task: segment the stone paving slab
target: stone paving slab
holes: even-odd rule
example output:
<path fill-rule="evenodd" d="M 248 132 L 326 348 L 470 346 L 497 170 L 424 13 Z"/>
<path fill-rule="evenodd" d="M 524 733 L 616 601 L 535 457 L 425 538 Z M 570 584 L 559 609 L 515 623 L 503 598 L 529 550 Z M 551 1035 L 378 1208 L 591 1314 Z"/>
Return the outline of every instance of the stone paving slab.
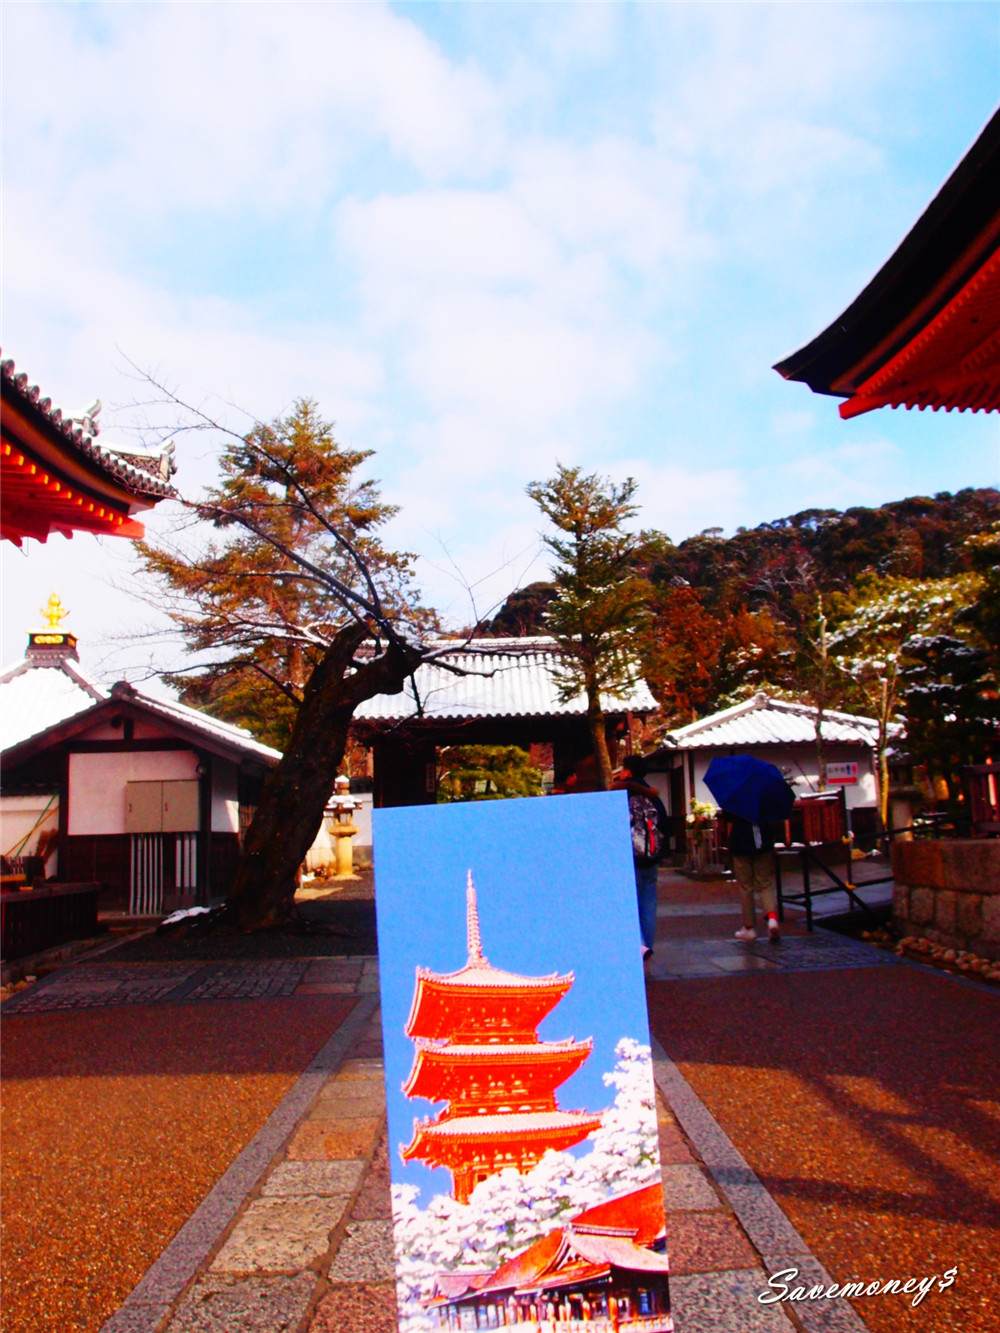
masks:
<path fill-rule="evenodd" d="M 350 1202 L 349 1195 L 325 1196 L 319 1197 L 268 1197 L 254 1200 L 245 1211 L 211 1265 L 211 1271 L 230 1273 L 263 1273 L 296 1272 L 312 1264 L 328 1251 L 332 1232 L 344 1215 Z"/>
<path fill-rule="evenodd" d="M 212 1276 L 199 1279 L 181 1303 L 175 1316 L 166 1327 L 165 1333 L 244 1333 L 291 1333 L 298 1328 L 313 1297 L 317 1279 L 314 1273 L 300 1273 L 293 1276 L 241 1279 Z"/>
<path fill-rule="evenodd" d="M 341 1083 L 335 1080 L 328 1084 L 319 1097 L 312 1118 L 316 1119 L 344 1117 L 351 1118 L 379 1115 L 384 1107 L 384 1091 L 381 1081 L 352 1079 Z"/>
<path fill-rule="evenodd" d="M 352 1212 L 354 1218 L 360 1220 L 383 1220 L 391 1218 L 390 1176 L 387 1133 L 383 1130 L 368 1167 L 363 1184 L 356 1197 Z"/>
<path fill-rule="evenodd" d="M 721 1207 L 718 1197 L 698 1165 L 686 1165 L 673 1164 L 662 1166 L 664 1202 L 667 1211 L 686 1210 L 709 1210 Z"/>
<path fill-rule="evenodd" d="M 700 1273 L 716 1270 L 722 1271 L 756 1267 L 759 1258 L 733 1216 L 718 1210 L 714 1212 L 671 1212 L 667 1236 L 671 1274 Z"/>
<path fill-rule="evenodd" d="M 646 965 L 647 976 L 655 980 L 707 977 L 756 971 L 789 972 L 835 968 L 898 966 L 901 960 L 894 954 L 818 928 L 812 935 L 784 935 L 779 944 L 772 944 L 766 939 L 748 942 L 722 938 L 657 941 L 655 957 Z"/>
<path fill-rule="evenodd" d="M 304 983 L 303 978 L 311 964 L 306 959 L 208 963 L 125 963 L 107 962 L 75 965 L 57 972 L 3 1002 L 4 1017 L 25 1013 L 51 1012 L 112 1005 L 283 997 L 294 994 L 357 993 L 363 978 L 359 962 L 355 982 Z"/>
<path fill-rule="evenodd" d="M 23 1013 L 38 1013 L 112 1005 L 162 1002 L 202 970 L 201 964 L 133 964 L 129 965 L 81 964 L 57 972 L 6 1000 L 3 1005 L 3 1018 Z"/>
<path fill-rule="evenodd" d="M 365 1168 L 363 1161 L 284 1161 L 274 1167 L 261 1188 L 262 1196 L 309 1197 L 352 1195 L 361 1183 Z"/>
<path fill-rule="evenodd" d="M 390 1283 L 359 1283 L 332 1289 L 319 1303 L 309 1327 L 309 1333 L 397 1333 L 398 1327 L 397 1306 L 394 1285 Z"/>
<path fill-rule="evenodd" d="M 363 960 L 356 958 L 344 959 L 325 959 L 310 961 L 303 978 L 306 983 L 339 982 L 354 984 L 362 974 Z"/>
<path fill-rule="evenodd" d="M 393 1249 L 392 1226 L 390 1221 L 378 1220 L 362 1221 L 351 1221 L 329 1272 L 329 1282 L 369 1282 L 394 1279 L 395 1274 Z"/>
<path fill-rule="evenodd" d="M 341 1119 L 307 1120 L 296 1129 L 288 1148 L 288 1155 L 291 1160 L 304 1161 L 321 1161 L 367 1157 L 374 1147 L 380 1127 L 380 1120 L 376 1118 L 342 1120 Z"/>
<path fill-rule="evenodd" d="M 259 998 L 290 995 L 295 992 L 306 969 L 306 963 L 300 960 L 273 960 L 261 962 L 218 965 L 184 998 L 194 1000 L 245 998 Z"/>
<path fill-rule="evenodd" d="M 762 1288 L 760 1269 L 738 1269 L 723 1272 L 670 1277 L 671 1306 L 677 1333 L 793 1333 L 794 1328 L 779 1305 L 762 1305 L 756 1299 Z"/>

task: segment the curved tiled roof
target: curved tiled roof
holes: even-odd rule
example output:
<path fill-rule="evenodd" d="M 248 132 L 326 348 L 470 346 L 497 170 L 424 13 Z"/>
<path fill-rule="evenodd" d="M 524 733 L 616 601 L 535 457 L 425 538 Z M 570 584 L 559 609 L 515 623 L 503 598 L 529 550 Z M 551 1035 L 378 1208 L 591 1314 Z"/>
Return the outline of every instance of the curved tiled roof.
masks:
<path fill-rule="evenodd" d="M 98 443 L 96 438 L 99 429 L 93 417 L 74 419 L 67 416 L 46 397 L 42 398 L 39 386 L 30 382 L 26 371 L 17 372 L 14 361 L 8 358 L 0 360 L 0 376 L 6 388 L 13 392 L 28 411 L 48 430 L 57 432 L 70 447 L 131 492 L 164 498 L 173 497 L 175 492 L 168 479 L 176 469 L 170 450 L 161 454 L 145 455 L 130 451 L 113 449 Z"/>
<path fill-rule="evenodd" d="M 571 985 L 575 975 L 571 972 L 564 976 L 554 973 L 538 977 L 515 974 L 494 967 L 484 958 L 469 961 L 462 969 L 450 974 L 440 974 L 419 966 L 416 971 L 417 979 L 437 984 L 443 988 L 457 987 L 496 988 L 548 988 Z"/>
<path fill-rule="evenodd" d="M 398 721 L 421 716 L 430 719 L 457 719 L 567 715 L 585 716 L 587 709 L 586 695 L 580 692 L 568 701 L 560 699 L 558 684 L 558 649 L 554 639 L 541 637 L 463 640 L 445 639 L 438 642 L 438 657 L 420 665 L 402 693 L 382 694 L 363 702 L 355 712 L 356 722 Z M 656 702 L 645 683 L 640 682 L 621 697 L 602 695 L 602 704 L 607 712 L 647 712 L 656 709 Z"/>
<path fill-rule="evenodd" d="M 143 709 L 168 721 L 178 722 L 202 733 L 207 737 L 228 744 L 268 762 L 275 762 L 281 759 L 282 752 L 256 740 L 247 729 L 216 718 L 207 713 L 172 700 L 161 699 L 139 690 L 126 682 L 118 682 L 112 688 L 112 696 L 127 702 L 132 701 L 140 705 Z"/>
<path fill-rule="evenodd" d="M 435 1138 L 456 1138 L 465 1140 L 481 1138 L 502 1138 L 514 1135 L 520 1138 L 534 1134 L 547 1134 L 562 1130 L 582 1130 L 586 1125 L 595 1130 L 601 1125 L 602 1113 L 555 1111 L 547 1112 L 503 1113 L 492 1115 L 461 1116 L 437 1122 L 418 1123 L 417 1134 Z"/>
<path fill-rule="evenodd" d="M 763 693 L 754 698 L 668 733 L 669 745 L 680 749 L 739 748 L 767 745 L 815 743 L 815 710 L 812 706 L 771 698 Z M 875 719 L 837 712 L 826 711 L 823 717 L 823 735 L 826 743 L 845 743 L 873 748 L 877 745 L 878 725 Z"/>
<path fill-rule="evenodd" d="M 61 723 L 90 710 L 94 705 L 108 699 L 108 692 L 76 662 L 62 661 L 41 665 L 26 660 L 0 675 L 0 751 L 5 751 Z"/>

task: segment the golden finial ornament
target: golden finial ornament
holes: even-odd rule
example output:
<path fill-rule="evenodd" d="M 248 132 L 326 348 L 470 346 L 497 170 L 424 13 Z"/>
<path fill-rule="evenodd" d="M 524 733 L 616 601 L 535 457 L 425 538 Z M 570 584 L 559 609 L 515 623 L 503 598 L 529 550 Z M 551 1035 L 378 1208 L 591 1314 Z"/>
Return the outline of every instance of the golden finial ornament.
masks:
<path fill-rule="evenodd" d="M 58 630 L 61 622 L 69 615 L 69 611 L 64 607 L 58 594 L 54 591 L 50 596 L 45 607 L 40 612 L 50 630 Z"/>

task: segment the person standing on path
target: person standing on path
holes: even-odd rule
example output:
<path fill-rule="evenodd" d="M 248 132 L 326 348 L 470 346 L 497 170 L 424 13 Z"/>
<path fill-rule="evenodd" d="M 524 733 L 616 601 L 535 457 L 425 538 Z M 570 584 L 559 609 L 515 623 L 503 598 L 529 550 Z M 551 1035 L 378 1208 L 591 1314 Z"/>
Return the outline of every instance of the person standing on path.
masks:
<path fill-rule="evenodd" d="M 655 945 L 658 867 L 667 847 L 667 814 L 657 791 L 646 783 L 648 766 L 641 756 L 629 755 L 623 762 L 621 771 L 615 781 L 615 786 L 626 790 L 628 795 L 634 866 L 643 961 L 652 956 Z"/>
<path fill-rule="evenodd" d="M 776 874 L 773 833 L 767 823 L 753 823 L 723 810 L 722 814 L 730 821 L 728 848 L 741 897 L 742 925 L 734 934 L 737 939 L 747 941 L 756 940 L 756 919 L 755 894 L 759 894 L 763 910 L 767 918 L 768 937 L 772 943 L 780 942 L 780 929 L 777 915 Z"/>

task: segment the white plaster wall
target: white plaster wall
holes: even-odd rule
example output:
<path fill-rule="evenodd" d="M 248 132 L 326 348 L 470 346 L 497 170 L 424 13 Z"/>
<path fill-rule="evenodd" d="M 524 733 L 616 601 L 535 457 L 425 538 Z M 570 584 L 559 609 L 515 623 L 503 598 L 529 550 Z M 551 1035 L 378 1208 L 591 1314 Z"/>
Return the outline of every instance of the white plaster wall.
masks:
<path fill-rule="evenodd" d="M 753 747 L 747 751 L 783 770 L 787 767 L 791 770 L 787 775 L 796 794 L 801 795 L 819 792 L 815 746 Z M 844 785 L 848 809 L 877 806 L 877 787 L 873 765 L 874 759 L 873 752 L 865 747 L 832 744 L 827 747 L 827 763 L 857 762 L 859 766 L 859 779 L 856 785 Z M 713 752 L 695 751 L 695 796 L 697 800 L 717 804 L 704 781 L 705 772 L 714 756 Z M 687 774 L 687 754 L 682 758 Z M 830 789 L 836 790 L 839 783 Z"/>
<path fill-rule="evenodd" d="M 373 793 L 367 792 L 357 794 L 352 798 L 361 802 L 360 808 L 356 809 L 353 814 L 353 821 L 359 831 L 354 840 L 354 848 L 371 848 L 373 840 L 372 833 L 372 821 Z"/>
<path fill-rule="evenodd" d="M 68 830 L 69 836 L 116 834 L 125 834 L 125 788 L 129 781 L 188 780 L 197 778 L 197 755 L 192 751 L 140 751 L 120 753 L 71 754 L 69 761 Z"/>
<path fill-rule="evenodd" d="M 647 775 L 646 782 L 655 789 L 668 812 L 672 814 L 687 812 L 670 812 L 670 778 L 669 773 L 661 772 L 652 772 Z"/>
<path fill-rule="evenodd" d="M 57 831 L 59 819 L 59 800 L 45 794 L 24 796 L 8 796 L 0 798 L 0 848 L 3 854 L 33 855 L 37 853 L 39 835 L 47 831 Z M 56 867 L 57 852 L 54 847 L 45 864 L 46 875 L 54 875 Z M 30 836 L 24 847 L 19 846 L 30 831 Z M 33 828 L 44 812 L 45 816 L 37 828 Z M 45 810 L 51 799 L 53 803 Z"/>
<path fill-rule="evenodd" d="M 212 762 L 212 780 L 211 827 L 213 832 L 239 833 L 238 768 L 236 764 L 216 758 Z"/>

